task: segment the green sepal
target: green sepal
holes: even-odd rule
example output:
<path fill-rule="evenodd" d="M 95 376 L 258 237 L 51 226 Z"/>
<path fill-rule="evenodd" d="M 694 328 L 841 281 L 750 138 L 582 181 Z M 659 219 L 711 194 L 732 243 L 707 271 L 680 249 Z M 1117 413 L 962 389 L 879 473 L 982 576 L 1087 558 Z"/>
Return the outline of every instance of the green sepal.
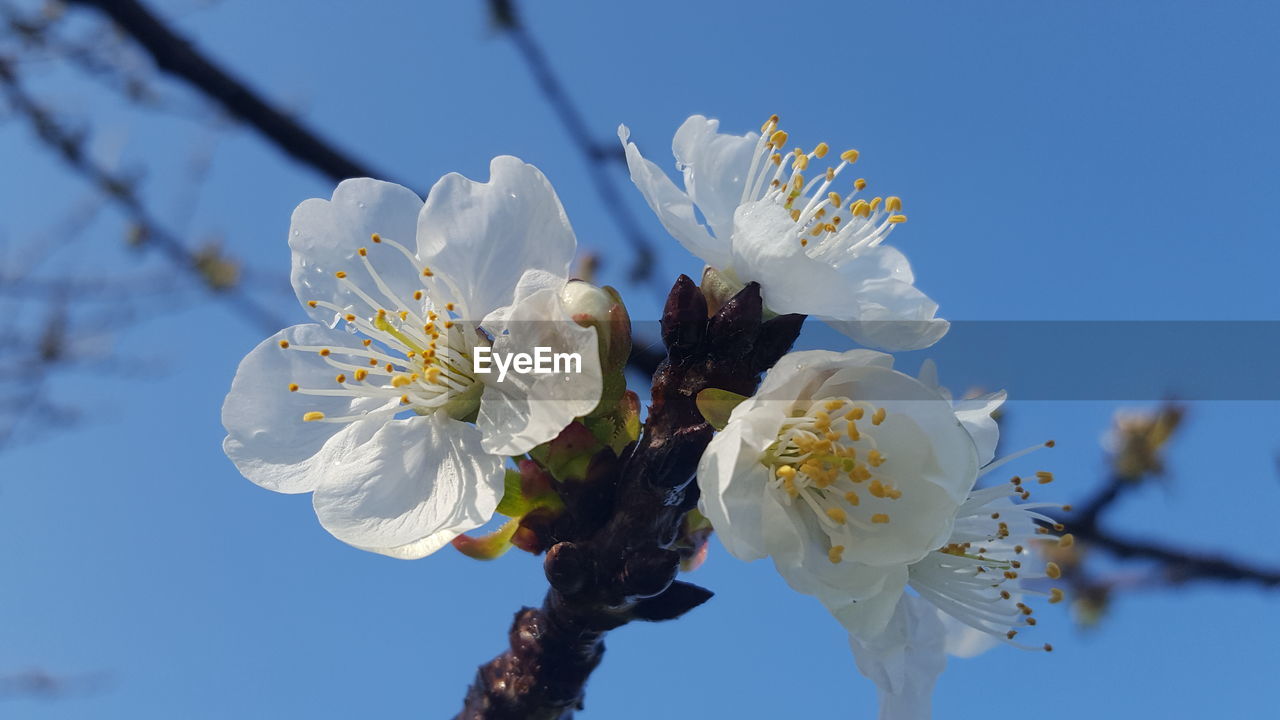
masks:
<path fill-rule="evenodd" d="M 707 388 L 697 393 L 696 404 L 704 419 L 717 430 L 722 430 L 727 424 L 734 408 L 747 399 L 747 397 L 730 391 L 714 388 Z"/>

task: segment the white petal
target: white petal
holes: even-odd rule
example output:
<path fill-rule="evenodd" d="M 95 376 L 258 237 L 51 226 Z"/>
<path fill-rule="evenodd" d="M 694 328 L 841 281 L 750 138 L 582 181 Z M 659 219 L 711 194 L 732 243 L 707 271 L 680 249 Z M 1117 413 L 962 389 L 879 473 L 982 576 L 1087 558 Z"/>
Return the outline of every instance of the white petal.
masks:
<path fill-rule="evenodd" d="M 566 279 L 576 248 L 576 238 L 553 187 L 537 168 L 513 157 L 500 155 L 491 161 L 489 182 L 479 183 L 457 174 L 445 175 L 431 190 L 417 222 L 418 253 L 424 264 L 454 282 L 464 320 L 477 321 L 493 310 L 510 304 L 517 283 L 527 269 L 541 270 Z"/>
<path fill-rule="evenodd" d="M 847 367 L 833 374 L 821 388 L 818 397 L 839 396 L 854 398 L 885 408 L 889 419 L 896 415 L 908 415 L 927 440 L 936 461 L 937 471 L 920 468 L 930 479 L 947 493 L 957 506 L 965 501 L 977 474 L 977 452 L 971 437 L 952 411 L 949 402 L 934 390 L 905 374 L 882 367 Z M 915 455 L 910 451 L 915 441 L 902 440 L 903 450 L 891 454 L 886 448 L 883 453 L 890 458 Z M 881 425 L 877 430 L 877 440 L 883 434 L 886 440 L 893 436 L 882 431 L 887 426 Z"/>
<path fill-rule="evenodd" d="M 831 264 L 808 257 L 794 233 L 794 222 L 786 209 L 771 200 L 760 200 L 740 206 L 735 213 L 732 252 L 732 263 L 740 279 L 745 282 L 754 281 L 761 284 L 763 301 L 768 308 L 780 314 L 796 313 L 819 316 L 826 316 L 842 311 L 847 300 L 846 281 Z"/>
<path fill-rule="evenodd" d="M 964 658 L 973 657 L 985 652 L 999 644 L 999 640 L 990 633 L 981 631 L 939 610 L 935 609 L 945 628 L 946 634 L 945 648 L 948 655 Z"/>
<path fill-rule="evenodd" d="M 756 132 L 738 136 L 718 133 L 719 121 L 696 115 L 687 119 L 676 132 L 672 145 L 678 168 L 683 171 L 685 190 L 711 226 L 717 237 L 728 238 L 732 235 L 734 212 L 741 200 L 744 187 L 759 136 Z"/>
<path fill-rule="evenodd" d="M 289 244 L 293 254 L 291 280 L 299 300 L 313 319 L 327 326 L 332 325 L 336 313 L 331 309 L 307 307 L 307 301 L 316 300 L 330 302 L 363 316 L 372 314 L 365 301 L 345 287 L 334 275 L 339 271 L 347 272 L 349 280 L 380 302 L 385 302 L 357 254 L 359 248 L 368 247 L 368 259 L 387 286 L 401 298 L 408 298 L 421 287 L 418 278 L 419 268 L 394 249 L 371 243 L 371 234 L 377 233 L 406 245 L 411 251 L 414 246 L 418 215 L 424 203 L 413 191 L 396 184 L 363 178 L 344 181 L 337 186 L 331 200 L 311 199 L 299 204 L 292 217 Z"/>
<path fill-rule="evenodd" d="M 721 432 L 715 435 L 700 460 L 697 472 L 697 479 L 701 492 L 699 508 L 710 521 L 716 535 L 731 554 L 743 561 L 751 561 L 767 556 L 762 515 L 762 506 L 770 471 L 758 461 L 761 450 L 768 442 L 770 431 L 774 436 L 782 416 L 779 411 L 771 432 L 766 426 L 770 423 L 757 414 L 743 421 L 732 422 Z"/>
<path fill-rule="evenodd" d="M 946 663 L 944 648 L 945 631 L 934 607 L 918 597 L 903 595 L 886 630 L 876 637 L 850 637 L 850 642 L 859 670 L 877 685 L 880 697 L 880 720 L 928 720 L 931 716 L 931 700 L 934 686 Z"/>
<path fill-rule="evenodd" d="M 731 258 L 729 249 L 730 239 L 728 235 L 722 237 L 712 236 L 697 219 L 691 199 L 676 186 L 660 167 L 643 157 L 634 143 L 629 142 L 629 129 L 619 125 L 619 137 L 624 146 L 632 180 L 667 231 L 689 251 L 708 264 L 718 268 L 728 268 Z"/>
<path fill-rule="evenodd" d="M 946 334 L 950 326 L 948 321 L 935 317 L 938 305 L 912 285 L 898 280 L 885 279 L 865 282 L 856 288 L 857 302 L 835 313 L 826 312 L 814 313 L 838 331 L 864 345 L 895 351 L 905 351 L 925 348 L 934 344 Z"/>
<path fill-rule="evenodd" d="M 502 494 L 504 478 L 503 459 L 483 452 L 478 429 L 438 414 L 387 422 L 364 443 L 321 453 L 322 458 L 330 467 L 328 480 L 313 493 L 313 506 L 322 525 L 336 537 L 352 545 L 399 557 L 420 556 L 443 545 L 459 534 L 482 525 L 490 519 Z M 405 554 L 405 545 L 416 551 Z"/>
<path fill-rule="evenodd" d="M 484 325 L 495 334 L 492 353 L 494 357 L 510 357 L 517 353 L 545 353 L 549 369 L 553 369 L 556 354 L 576 354 L 580 360 L 580 368 L 565 362 L 560 372 L 520 373 L 510 366 L 504 379 L 496 372 L 476 376 L 485 383 L 477 424 L 484 437 L 483 446 L 487 452 L 505 455 L 520 454 L 555 437 L 577 417 L 591 412 L 600 400 L 602 385 L 597 336 L 594 328 L 580 326 L 568 318 L 557 289 L 542 286 L 526 297 L 518 297 L 516 305 L 487 317 Z"/>
<path fill-rule="evenodd" d="M 372 410 L 387 403 L 378 400 L 304 395 L 299 392 L 290 392 L 289 385 L 294 382 L 304 388 L 338 389 L 334 377 L 338 372 L 313 352 L 280 348 L 282 339 L 294 345 L 314 345 L 338 348 L 357 345 L 351 335 L 313 324 L 290 327 L 263 341 L 241 361 L 222 409 L 222 422 L 228 433 L 224 443 L 225 452 L 247 478 L 268 489 L 285 493 L 299 493 L 313 490 L 318 482 L 316 455 L 329 439 L 344 428 L 343 424 L 301 421 L 306 412 L 319 411 L 330 417 L 345 416 Z"/>
<path fill-rule="evenodd" d="M 1001 390 L 971 399 L 955 401 L 954 406 L 956 416 L 970 434 L 976 447 L 979 465 L 985 465 L 993 460 L 999 440 L 999 425 L 991 415 L 1006 401 L 1007 393 Z"/>

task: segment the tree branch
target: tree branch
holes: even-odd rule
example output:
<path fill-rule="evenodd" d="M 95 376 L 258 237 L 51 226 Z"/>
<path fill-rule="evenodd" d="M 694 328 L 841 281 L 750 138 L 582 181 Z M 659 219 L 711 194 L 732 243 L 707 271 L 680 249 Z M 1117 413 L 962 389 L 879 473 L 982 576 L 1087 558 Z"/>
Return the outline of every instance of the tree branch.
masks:
<path fill-rule="evenodd" d="M 96 8 L 107 16 L 147 52 L 159 68 L 187 82 L 218 103 L 230 114 L 256 130 L 294 159 L 336 180 L 358 177 L 390 178 L 341 151 L 314 131 L 270 104 L 243 82 L 202 54 L 186 39 L 175 32 L 137 0 L 68 0 L 73 4 Z"/>
<path fill-rule="evenodd" d="M 761 374 L 790 348 L 805 318 L 788 314 L 763 323 L 759 286 L 752 283 L 708 320 L 705 299 L 691 279 L 682 275 L 669 295 L 662 322 L 666 356 L 654 377 L 651 408 L 644 432 L 605 475 L 592 482 L 613 483 L 612 506 L 606 507 L 603 521 L 592 521 L 600 509 L 565 495 L 567 512 L 576 516 L 548 552 L 544 565 L 550 588 L 541 607 L 520 610 L 509 633 L 510 649 L 480 668 L 457 720 L 568 720 L 581 705 L 587 678 L 603 657 L 605 633 L 632 620 L 672 620 L 709 599 L 712 593 L 691 584 L 673 581 L 679 569 L 679 554 L 671 548 L 685 513 L 697 505 L 698 486 L 691 482 L 697 463 L 714 432 L 695 407 L 698 392 L 711 386 L 751 395 Z"/>

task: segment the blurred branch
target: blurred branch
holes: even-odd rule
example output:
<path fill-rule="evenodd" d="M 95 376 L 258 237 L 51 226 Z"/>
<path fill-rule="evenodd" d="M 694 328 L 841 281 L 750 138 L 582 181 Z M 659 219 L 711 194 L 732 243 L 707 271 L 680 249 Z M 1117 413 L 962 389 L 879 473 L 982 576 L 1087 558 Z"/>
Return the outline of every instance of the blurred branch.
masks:
<path fill-rule="evenodd" d="M 607 166 L 610 161 L 626 160 L 618 142 L 603 143 L 596 141 L 581 112 L 552 68 L 545 53 L 519 17 L 513 0 L 488 0 L 491 14 L 496 24 L 512 41 L 524 59 L 546 101 L 551 107 L 585 162 L 596 192 L 606 211 L 636 255 L 628 277 L 633 282 L 652 280 L 656 255 L 653 245 L 643 231 L 621 193 Z"/>
<path fill-rule="evenodd" d="M 242 81 L 199 52 L 192 43 L 172 30 L 137 0 L 67 0 L 72 4 L 96 8 L 107 16 L 145 50 L 160 69 L 188 83 L 219 104 L 230 114 L 253 128 L 294 159 L 336 180 L 358 177 L 391 178 L 343 152 L 312 130 L 269 103 Z"/>
<path fill-rule="evenodd" d="M 185 272 L 264 331 L 273 333 L 285 323 L 238 287 L 223 283 L 226 259 L 217 265 L 211 264 L 208 249 L 192 251 L 151 217 L 134 189 L 131 180 L 108 170 L 91 159 L 83 146 L 83 136 L 61 126 L 52 113 L 27 93 L 11 64 L 5 58 L 0 58 L 0 85 L 9 104 L 30 123 L 37 136 L 70 167 L 106 197 L 123 209 L 134 224 L 136 241 L 143 246 L 156 248 L 174 266 Z"/>

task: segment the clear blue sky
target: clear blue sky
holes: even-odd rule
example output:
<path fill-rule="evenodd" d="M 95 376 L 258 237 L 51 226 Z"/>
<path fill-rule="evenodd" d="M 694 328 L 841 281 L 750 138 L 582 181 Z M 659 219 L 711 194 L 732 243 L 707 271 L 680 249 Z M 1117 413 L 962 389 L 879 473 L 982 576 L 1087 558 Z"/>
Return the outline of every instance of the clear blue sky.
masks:
<path fill-rule="evenodd" d="M 623 121 L 649 156 L 664 159 L 675 127 L 692 112 L 714 115 L 739 132 L 778 112 L 797 141 L 859 147 L 867 177 L 904 198 L 912 221 L 893 235 L 946 317 L 968 320 L 1141 319 L 1280 319 L 1275 195 L 1280 188 L 1276 32 L 1280 11 L 1274 3 L 914 3 L 909 11 L 891 3 L 763 4 L 683 2 L 528 4 L 527 19 L 602 139 Z M 0 455 L 0 675 L 36 666 L 57 673 L 107 673 L 109 686 L 79 699 L 0 702 L 5 718 L 449 717 L 456 711 L 476 666 L 502 648 L 512 612 L 542 595 L 541 561 L 518 552 L 486 565 L 446 552 L 411 564 L 356 551 L 327 536 L 304 496 L 278 496 L 244 481 L 221 453 L 220 404 L 239 360 L 262 336 L 218 305 L 157 315 L 118 339 L 126 353 L 165 365 L 131 379 L 85 375 L 60 380 L 55 392 L 87 415 L 85 426 Z M 556 185 L 583 246 L 618 256 L 617 230 L 599 208 L 583 167 L 507 41 L 488 30 L 480 3 L 197 2 L 152 0 L 204 48 L 359 155 L 421 189 L 449 170 L 481 178 L 492 155 L 512 153 L 540 166 Z M 1276 704 L 1270 686 L 1280 659 L 1280 593 L 1204 584 L 1121 595 L 1100 629 L 1079 631 L 1060 607 L 1044 611 L 1039 632 L 1058 652 L 1032 655 L 1001 647 L 975 660 L 953 661 L 937 687 L 937 717 L 1260 717 Z M 710 561 L 690 579 L 718 592 L 714 601 L 677 623 L 628 627 L 610 636 L 604 663 L 590 684 L 585 718 L 874 717 L 874 687 L 858 675 L 841 631 L 815 602 L 791 593 L 765 562 L 744 566 L 713 544 Z M 284 275 L 289 214 L 302 199 L 330 194 L 331 183 L 288 161 L 248 132 L 210 133 L 188 120 L 131 111 L 99 88 L 55 74 L 37 84 L 47 101 L 93 118 L 95 153 L 149 168 L 146 196 L 162 210 L 174 208 L 192 148 L 216 140 L 213 168 L 189 227 L 219 233 L 257 268 Z M 1275 465 L 1280 411 L 1276 403 L 1198 403 L 1172 454 L 1170 483 L 1136 492 L 1113 516 L 1129 532 L 1276 563 L 1272 510 L 1280 501 Z M 1064 500 L 1083 498 L 1103 471 L 1098 441 L 1116 402 L 1037 402 L 1013 405 L 1007 447 L 1057 438 L 1059 448 L 1032 463 L 1056 471 Z M 0 124 L 0 226 L 10 239 L 42 229 L 86 191 L 36 147 L 26 126 Z M 76 253 L 78 269 L 136 267 L 119 247 L 120 219 L 108 212 Z M 662 247 L 662 276 L 700 270 L 629 193 L 630 204 Z M 655 318 L 654 293 L 624 286 L 635 318 Z M 282 316 L 304 318 L 291 296 L 271 296 Z M 606 280 L 617 281 L 626 262 L 606 267 Z"/>

